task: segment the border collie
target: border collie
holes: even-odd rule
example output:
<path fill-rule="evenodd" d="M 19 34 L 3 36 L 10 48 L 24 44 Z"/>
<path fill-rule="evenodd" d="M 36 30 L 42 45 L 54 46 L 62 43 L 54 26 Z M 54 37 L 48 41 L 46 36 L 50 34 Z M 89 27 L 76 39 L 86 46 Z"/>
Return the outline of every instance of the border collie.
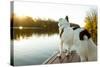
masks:
<path fill-rule="evenodd" d="M 64 47 L 63 48 L 64 45 L 67 46 L 67 50 L 66 55 L 67 57 L 71 52 L 73 50 L 77 51 L 76 52 L 80 57 L 81 61 L 96 61 L 97 59 L 97 48 L 93 41 L 92 40 L 90 35 L 88 31 L 87 30 L 83 28 L 79 28 L 78 26 L 78 28 L 74 28 L 70 27 L 70 23 L 69 22 L 68 17 L 67 15 L 65 19 L 61 18 L 60 18 L 58 22 L 59 30 L 60 37 L 61 41 L 60 48 L 60 53 L 57 55 L 60 57 L 63 51 Z"/>

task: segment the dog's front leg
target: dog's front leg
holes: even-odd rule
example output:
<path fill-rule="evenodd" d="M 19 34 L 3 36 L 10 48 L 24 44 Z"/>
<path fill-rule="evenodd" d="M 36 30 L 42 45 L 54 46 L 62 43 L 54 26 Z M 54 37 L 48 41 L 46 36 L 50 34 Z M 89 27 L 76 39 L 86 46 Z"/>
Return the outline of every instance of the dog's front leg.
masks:
<path fill-rule="evenodd" d="M 63 51 L 63 41 L 61 41 L 59 48 L 59 54 L 56 56 L 61 57 L 61 55 Z"/>

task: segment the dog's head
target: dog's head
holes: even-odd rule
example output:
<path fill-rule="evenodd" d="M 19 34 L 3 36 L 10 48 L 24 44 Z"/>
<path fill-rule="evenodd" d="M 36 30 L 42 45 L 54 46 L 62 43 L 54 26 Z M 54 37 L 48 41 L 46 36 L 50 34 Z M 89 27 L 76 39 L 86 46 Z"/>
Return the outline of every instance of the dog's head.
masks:
<path fill-rule="evenodd" d="M 58 22 L 58 26 L 61 27 L 70 27 L 70 24 L 66 19 L 60 18 Z"/>

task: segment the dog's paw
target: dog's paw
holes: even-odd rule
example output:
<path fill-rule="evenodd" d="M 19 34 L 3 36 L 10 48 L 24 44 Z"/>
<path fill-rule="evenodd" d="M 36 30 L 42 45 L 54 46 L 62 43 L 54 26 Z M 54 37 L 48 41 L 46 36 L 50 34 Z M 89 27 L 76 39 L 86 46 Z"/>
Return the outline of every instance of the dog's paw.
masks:
<path fill-rule="evenodd" d="M 57 57 L 61 58 L 61 54 L 57 54 Z"/>
<path fill-rule="evenodd" d="M 68 57 L 72 54 L 69 52 L 68 52 L 64 55 L 67 57 Z"/>
<path fill-rule="evenodd" d="M 61 54 L 57 54 L 58 57 L 62 55 Z"/>
<path fill-rule="evenodd" d="M 64 54 L 67 56 L 70 54 L 68 53 Z"/>

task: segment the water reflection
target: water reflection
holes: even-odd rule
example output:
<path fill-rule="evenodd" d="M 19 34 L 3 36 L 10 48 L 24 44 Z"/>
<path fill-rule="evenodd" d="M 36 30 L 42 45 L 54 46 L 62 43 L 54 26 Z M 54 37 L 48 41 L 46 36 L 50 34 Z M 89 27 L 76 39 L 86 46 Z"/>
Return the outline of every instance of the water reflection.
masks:
<path fill-rule="evenodd" d="M 57 33 L 58 33 L 58 31 L 54 29 L 55 30 L 50 30 L 50 31 L 43 29 L 28 29 L 30 28 L 24 29 L 26 28 L 21 29 L 15 28 L 16 29 L 12 28 L 13 32 L 13 37 L 12 39 L 14 47 L 13 46 L 14 50 L 14 65 L 16 66 L 31 65 L 36 65 L 41 64 L 46 60 L 56 51 L 58 51 L 58 45 L 60 41 L 59 42 L 59 37 Z"/>
<path fill-rule="evenodd" d="M 17 28 L 12 28 L 11 30 L 13 31 L 13 35 L 12 35 L 11 39 L 18 39 L 32 36 L 32 34 L 40 36 L 42 35 L 46 35 L 50 36 L 54 34 L 57 34 L 58 32 L 58 30 L 56 29 L 49 30 L 40 28 L 40 29 L 26 28 L 28 29 L 23 28 L 23 30 L 21 26 L 21 29 Z"/>
<path fill-rule="evenodd" d="M 21 40 L 14 40 L 14 65 L 16 66 L 31 65 L 35 65 L 39 64 L 37 65 L 41 64 L 46 60 L 56 51 L 58 51 L 58 45 L 60 41 L 59 40 L 59 36 L 56 34 L 55 34 L 51 36 L 44 35 L 46 36 L 39 36 L 39 37 L 35 35 L 33 35 L 27 39 L 28 38 L 25 38 Z"/>

